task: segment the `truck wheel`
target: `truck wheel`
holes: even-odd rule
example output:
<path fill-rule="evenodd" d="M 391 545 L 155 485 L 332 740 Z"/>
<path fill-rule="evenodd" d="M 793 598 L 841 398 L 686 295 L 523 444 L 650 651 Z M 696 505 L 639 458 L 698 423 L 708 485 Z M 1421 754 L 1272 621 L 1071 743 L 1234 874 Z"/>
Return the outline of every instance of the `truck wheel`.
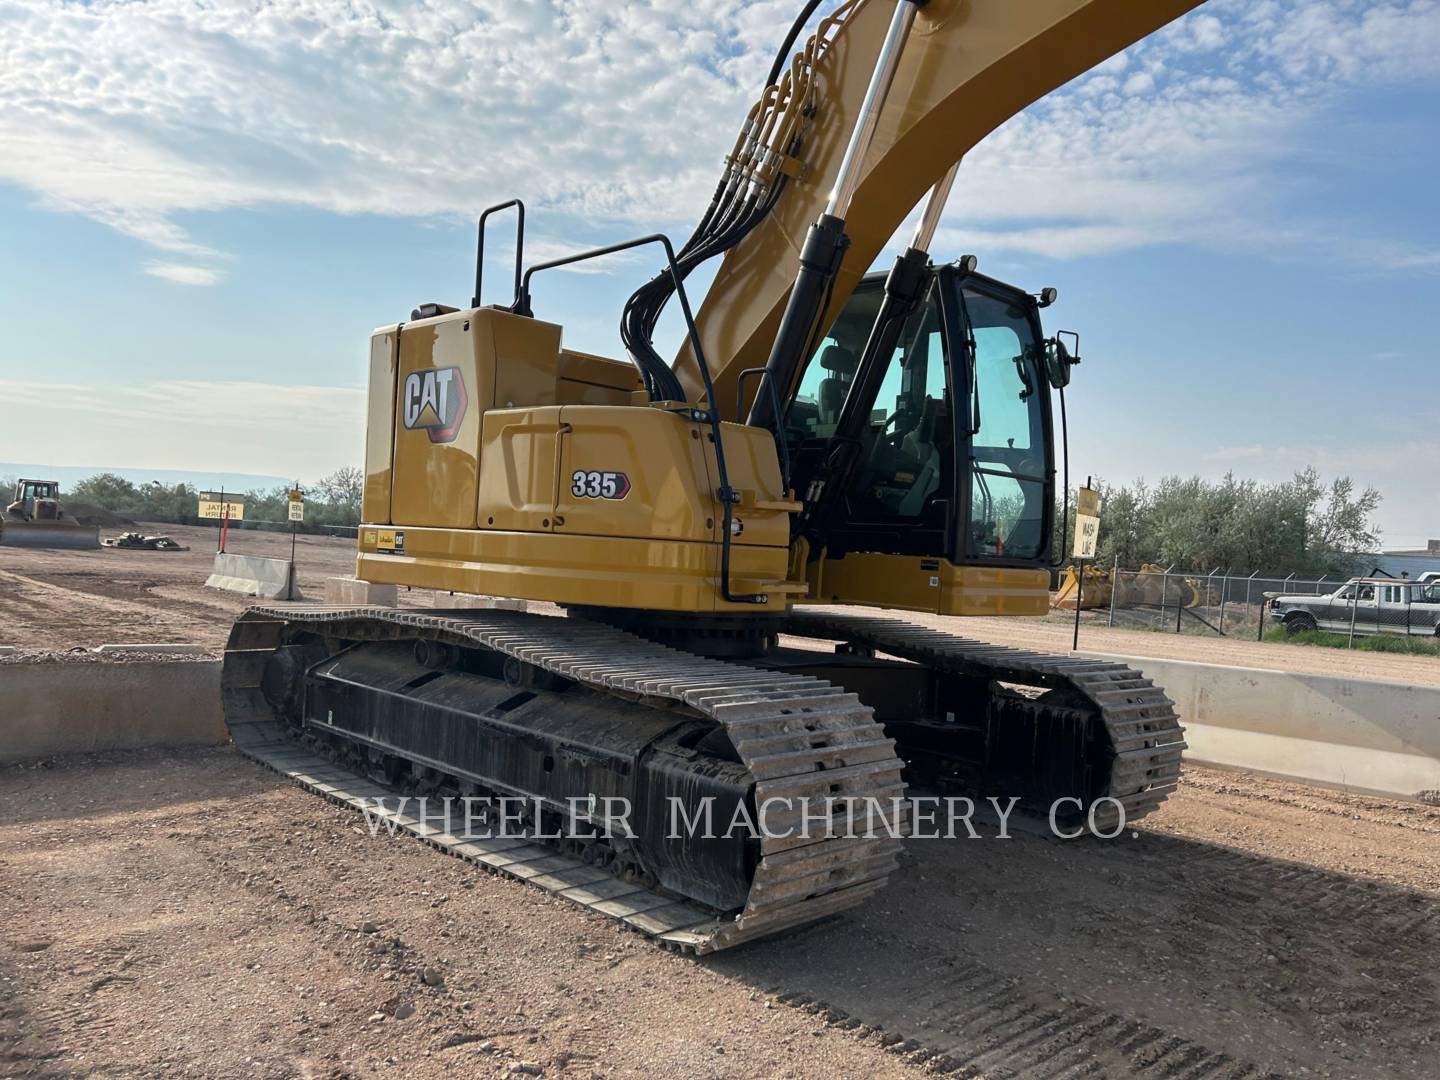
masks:
<path fill-rule="evenodd" d="M 1307 631 L 1312 631 L 1318 629 L 1318 625 L 1314 617 L 1307 613 L 1302 612 L 1286 616 L 1282 624 L 1287 633 L 1292 635 Z"/>

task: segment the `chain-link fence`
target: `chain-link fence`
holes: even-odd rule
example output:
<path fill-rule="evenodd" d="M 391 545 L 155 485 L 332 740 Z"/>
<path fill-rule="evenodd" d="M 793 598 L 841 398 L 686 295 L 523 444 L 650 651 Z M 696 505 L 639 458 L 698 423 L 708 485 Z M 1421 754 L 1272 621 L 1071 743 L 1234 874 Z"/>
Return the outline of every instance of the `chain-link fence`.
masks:
<path fill-rule="evenodd" d="M 1327 643 L 1338 644 L 1331 635 L 1343 635 L 1345 644 L 1384 633 L 1436 640 L 1440 625 L 1440 581 L 1381 577 L 1361 578 L 1237 575 L 1218 570 L 1200 571 L 1148 565 L 1136 570 L 1086 566 L 1082 589 L 1073 568 L 1062 580 L 1054 607 L 1073 611 L 1078 600 L 1086 624 L 1255 640 L 1269 636 L 1315 634 L 1326 636 Z"/>

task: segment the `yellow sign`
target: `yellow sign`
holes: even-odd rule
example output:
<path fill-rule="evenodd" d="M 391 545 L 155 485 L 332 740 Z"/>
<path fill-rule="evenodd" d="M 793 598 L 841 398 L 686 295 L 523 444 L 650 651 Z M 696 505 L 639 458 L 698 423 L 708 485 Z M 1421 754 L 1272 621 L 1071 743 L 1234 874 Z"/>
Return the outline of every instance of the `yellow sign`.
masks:
<path fill-rule="evenodd" d="M 237 498 L 233 500 L 228 495 L 224 501 L 202 499 L 198 505 L 198 517 L 205 519 L 216 519 L 227 518 L 233 521 L 239 521 L 244 520 L 244 503 Z"/>
<path fill-rule="evenodd" d="M 1074 545 L 1072 555 L 1075 559 L 1094 559 L 1098 544 L 1100 496 L 1098 490 L 1082 486 L 1078 491 L 1075 525 Z"/>

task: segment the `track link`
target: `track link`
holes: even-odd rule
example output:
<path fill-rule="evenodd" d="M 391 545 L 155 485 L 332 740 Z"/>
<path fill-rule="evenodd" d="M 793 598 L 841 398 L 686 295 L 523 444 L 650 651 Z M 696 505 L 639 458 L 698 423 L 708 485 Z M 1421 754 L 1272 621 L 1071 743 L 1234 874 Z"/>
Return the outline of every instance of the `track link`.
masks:
<path fill-rule="evenodd" d="M 254 607 L 246 611 L 231 629 L 222 678 L 225 714 L 232 737 L 239 750 L 331 800 L 376 814 L 376 799 L 397 794 L 297 744 L 297 729 L 277 716 L 259 687 L 269 656 L 294 635 L 307 632 L 342 641 L 390 641 L 425 638 L 491 651 L 646 708 L 683 709 L 721 724 L 753 777 L 756 806 L 769 799 L 853 800 L 854 818 L 837 812 L 831 819 L 833 836 L 786 836 L 792 823 L 786 814 L 771 815 L 746 903 L 739 912 L 720 913 L 615 879 L 606 872 L 542 844 L 456 833 L 444 820 L 393 810 L 377 811 L 400 828 L 443 850 L 546 889 L 673 946 L 697 954 L 728 948 L 837 913 L 858 904 L 884 884 L 898 857 L 904 788 L 893 742 L 857 697 L 823 680 L 693 656 L 600 624 L 574 619 L 502 611 L 428 612 L 389 608 Z"/>
<path fill-rule="evenodd" d="M 1184 732 L 1170 698 L 1139 672 L 1122 664 L 1079 657 L 1057 656 L 980 642 L 898 619 L 797 608 L 789 614 L 785 632 L 800 637 L 843 642 L 872 649 L 940 671 L 966 677 L 1070 691 L 1084 698 L 1102 719 L 1114 755 L 1105 794 L 1123 806 L 1125 821 L 1134 821 L 1154 811 L 1179 784 Z M 1111 803 L 1097 804 L 1094 823 L 1101 828 L 1112 826 L 1121 816 Z"/>

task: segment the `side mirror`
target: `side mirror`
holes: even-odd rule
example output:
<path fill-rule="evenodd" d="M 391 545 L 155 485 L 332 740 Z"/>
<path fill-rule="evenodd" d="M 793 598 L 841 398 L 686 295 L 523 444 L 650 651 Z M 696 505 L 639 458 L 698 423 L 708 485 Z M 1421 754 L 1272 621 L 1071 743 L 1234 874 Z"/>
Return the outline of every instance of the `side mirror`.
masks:
<path fill-rule="evenodd" d="M 1080 362 L 1078 346 L 1078 334 L 1071 331 L 1061 331 L 1045 342 L 1046 370 L 1047 378 L 1054 389 L 1062 389 L 1069 385 L 1071 378 L 1071 368 Z M 1068 335 L 1073 341 L 1073 347 L 1067 347 L 1065 339 Z"/>

